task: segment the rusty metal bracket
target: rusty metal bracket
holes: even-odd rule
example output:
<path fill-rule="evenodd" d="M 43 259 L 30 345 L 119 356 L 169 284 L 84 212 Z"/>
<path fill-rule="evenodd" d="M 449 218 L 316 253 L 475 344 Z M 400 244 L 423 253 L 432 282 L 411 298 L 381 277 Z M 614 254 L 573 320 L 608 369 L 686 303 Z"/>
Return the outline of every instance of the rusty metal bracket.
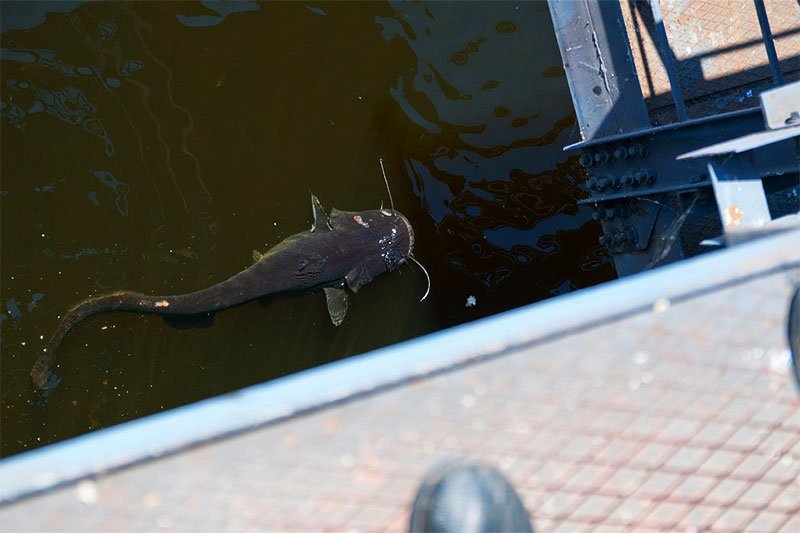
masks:
<path fill-rule="evenodd" d="M 727 243 L 732 244 L 751 238 L 758 234 L 758 230 L 772 221 L 762 179 L 771 175 L 779 175 L 785 172 L 796 172 L 800 167 L 800 156 L 796 142 L 800 137 L 800 125 L 795 127 L 764 131 L 733 139 L 679 156 L 678 160 L 694 159 L 705 160 L 711 180 Z M 766 167 L 770 169 L 770 173 L 765 172 Z"/>

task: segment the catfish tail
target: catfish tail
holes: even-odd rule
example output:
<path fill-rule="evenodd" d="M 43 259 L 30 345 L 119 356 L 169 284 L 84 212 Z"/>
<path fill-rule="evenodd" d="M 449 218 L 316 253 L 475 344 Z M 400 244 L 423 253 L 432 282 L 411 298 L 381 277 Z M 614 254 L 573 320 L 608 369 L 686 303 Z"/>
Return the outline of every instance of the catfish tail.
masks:
<path fill-rule="evenodd" d="M 35 385 L 43 390 L 48 388 L 50 369 L 55 359 L 55 352 L 68 333 L 83 320 L 98 313 L 124 311 L 148 314 L 169 315 L 190 315 L 211 312 L 241 304 L 247 301 L 273 292 L 269 285 L 268 267 L 257 264 L 228 279 L 208 288 L 188 294 L 168 296 L 153 296 L 131 291 L 120 291 L 83 300 L 68 311 L 62 320 L 32 367 L 31 376 Z"/>
<path fill-rule="evenodd" d="M 31 377 L 35 385 L 42 389 L 47 389 L 49 370 L 55 359 L 55 353 L 64 338 L 75 326 L 88 317 L 100 313 L 118 311 L 157 312 L 157 305 L 164 301 L 158 297 L 151 297 L 143 294 L 130 291 L 120 291 L 109 294 L 87 299 L 72 307 L 66 314 L 49 340 L 34 364 L 31 371 Z"/>

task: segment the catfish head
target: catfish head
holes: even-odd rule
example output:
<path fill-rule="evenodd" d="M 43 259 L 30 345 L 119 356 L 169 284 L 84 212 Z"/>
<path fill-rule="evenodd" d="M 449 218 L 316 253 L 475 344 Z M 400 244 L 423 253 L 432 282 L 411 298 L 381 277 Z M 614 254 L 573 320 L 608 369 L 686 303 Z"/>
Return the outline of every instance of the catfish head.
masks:
<path fill-rule="evenodd" d="M 405 262 L 412 252 L 414 244 L 414 233 L 411 225 L 404 215 L 394 209 L 384 209 L 353 212 L 341 211 L 335 208 L 331 210 L 330 223 L 334 231 L 341 231 L 358 238 L 362 246 L 363 256 L 373 258 L 369 270 L 369 277 L 374 277 L 382 273 L 393 271 Z"/>

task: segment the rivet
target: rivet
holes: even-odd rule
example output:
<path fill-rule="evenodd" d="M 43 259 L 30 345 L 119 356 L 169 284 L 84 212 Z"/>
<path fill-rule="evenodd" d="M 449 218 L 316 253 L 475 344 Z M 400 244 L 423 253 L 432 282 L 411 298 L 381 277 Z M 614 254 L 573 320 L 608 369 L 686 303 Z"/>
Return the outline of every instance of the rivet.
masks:
<path fill-rule="evenodd" d="M 597 165 L 604 163 L 608 160 L 608 155 L 606 150 L 599 150 L 594 154 L 594 160 Z"/>

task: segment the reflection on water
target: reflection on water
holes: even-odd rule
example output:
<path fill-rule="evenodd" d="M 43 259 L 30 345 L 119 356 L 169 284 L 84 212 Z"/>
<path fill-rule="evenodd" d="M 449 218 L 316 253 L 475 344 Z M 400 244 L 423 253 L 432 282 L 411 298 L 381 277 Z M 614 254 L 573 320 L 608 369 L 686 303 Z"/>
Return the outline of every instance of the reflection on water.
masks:
<path fill-rule="evenodd" d="M 24 126 L 28 116 L 43 112 L 65 123 L 81 126 L 86 132 L 95 135 L 104 141 L 107 156 L 111 157 L 114 152 L 114 147 L 101 121 L 94 116 L 97 110 L 97 106 L 87 101 L 84 93 L 75 86 L 67 86 L 62 90 L 54 92 L 50 90 L 37 87 L 26 82 L 9 79 L 6 83 L 7 88 L 20 93 L 26 91 L 32 92 L 28 99 L 30 103 L 23 109 L 15 101 L 3 102 L 3 118 L 6 118 L 6 109 L 8 109 L 8 118 L 10 123 L 17 125 Z M 24 95 L 14 95 L 19 102 L 24 99 Z"/>
<path fill-rule="evenodd" d="M 580 166 L 560 149 L 577 138 L 569 97 L 545 3 L 268 3 L 207 1 L 202 3 L 86 3 L 66 13 L 29 13 L 15 24 L 3 2 L 2 69 L 2 256 L 2 455 L 6 455 L 307 368 L 603 281 L 614 273 L 597 242 L 599 232 L 586 209 L 577 207 Z M 213 284 L 248 266 L 250 255 L 310 226 L 309 188 L 329 207 L 364 211 L 388 200 L 377 162 L 383 156 L 396 205 L 411 221 L 417 236 L 416 254 L 432 274 L 432 296 L 419 304 L 426 280 L 415 267 L 376 279 L 359 292 L 342 327 L 331 327 L 322 294 L 279 297 L 218 313 L 211 328 L 175 329 L 153 316 L 103 315 L 87 320 L 66 339 L 59 353 L 60 387 L 43 402 L 34 394 L 27 375 L 33 359 L 66 310 L 78 300 L 107 291 L 125 289 L 161 294 L 186 292 Z"/>
<path fill-rule="evenodd" d="M 111 172 L 99 170 L 96 170 L 91 173 L 96 176 L 102 184 L 111 189 L 115 194 L 114 202 L 120 215 L 124 217 L 128 217 L 128 205 L 127 201 L 128 187 L 126 184 L 120 182 Z M 99 205 L 100 203 L 95 192 L 90 190 L 89 196 L 91 194 L 92 201 L 95 205 Z"/>
<path fill-rule="evenodd" d="M 244 1 L 220 1 L 204 0 L 200 3 L 207 9 L 216 13 L 216 15 L 198 15 L 188 16 L 181 14 L 177 14 L 177 20 L 183 25 L 189 27 L 209 27 L 218 25 L 224 21 L 227 16 L 233 13 L 241 13 L 253 11 L 257 11 L 260 7 L 256 2 Z"/>
<path fill-rule="evenodd" d="M 554 47 L 546 3 L 474 4 L 469 10 L 453 9 L 452 4 L 393 4 L 394 14 L 377 19 L 387 42 L 397 42 L 412 51 L 415 63 L 408 71 L 400 71 L 389 91 L 406 118 L 418 126 L 418 136 L 405 138 L 400 154 L 412 187 L 437 231 L 423 246 L 435 251 L 441 264 L 457 275 L 437 279 L 436 288 L 465 295 L 473 293 L 480 304 L 469 310 L 454 307 L 452 300 L 438 301 L 441 314 L 456 323 L 597 282 L 611 275 L 608 259 L 596 244 L 588 210 L 576 206 L 580 193 L 575 185 L 581 166 L 561 153 L 561 147 L 575 139 L 574 119 L 558 55 Z"/>

